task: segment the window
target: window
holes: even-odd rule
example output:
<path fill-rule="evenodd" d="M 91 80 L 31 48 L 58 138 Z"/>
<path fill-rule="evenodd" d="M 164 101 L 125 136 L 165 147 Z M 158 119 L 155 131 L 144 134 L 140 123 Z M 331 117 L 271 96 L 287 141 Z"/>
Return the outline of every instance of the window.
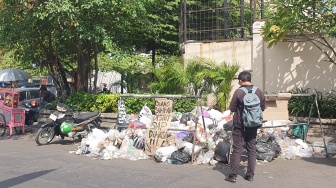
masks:
<path fill-rule="evenodd" d="M 23 101 L 27 100 L 27 91 L 21 91 L 19 95 L 19 101 Z"/>
<path fill-rule="evenodd" d="M 38 90 L 32 90 L 30 91 L 31 99 L 38 98 L 40 97 L 40 91 Z"/>

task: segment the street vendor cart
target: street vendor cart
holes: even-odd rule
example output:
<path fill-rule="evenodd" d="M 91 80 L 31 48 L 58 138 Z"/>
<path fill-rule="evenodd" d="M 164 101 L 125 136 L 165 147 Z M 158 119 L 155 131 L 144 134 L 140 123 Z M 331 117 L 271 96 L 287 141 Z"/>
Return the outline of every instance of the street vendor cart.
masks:
<path fill-rule="evenodd" d="M 10 136 L 12 136 L 13 132 L 13 128 L 20 127 L 22 127 L 22 134 L 24 134 L 25 130 L 25 111 L 24 109 L 19 107 L 19 93 L 13 90 L 9 89 L 4 91 L 4 96 L 3 100 L 0 100 L 0 123 L 3 127 L 3 134 L 5 133 L 6 127 L 9 127 L 10 132 Z"/>

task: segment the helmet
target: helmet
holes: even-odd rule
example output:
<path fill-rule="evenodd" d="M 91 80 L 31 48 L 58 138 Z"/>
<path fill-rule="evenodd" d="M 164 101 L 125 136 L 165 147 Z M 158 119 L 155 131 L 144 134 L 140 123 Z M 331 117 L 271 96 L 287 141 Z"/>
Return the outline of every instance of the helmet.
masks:
<path fill-rule="evenodd" d="M 32 100 L 34 101 L 31 101 L 31 105 L 34 107 L 37 107 L 38 106 L 38 102 L 36 100 Z"/>
<path fill-rule="evenodd" d="M 71 132 L 72 128 L 72 127 L 71 123 L 63 122 L 60 127 L 62 133 L 66 134 L 70 132 Z"/>

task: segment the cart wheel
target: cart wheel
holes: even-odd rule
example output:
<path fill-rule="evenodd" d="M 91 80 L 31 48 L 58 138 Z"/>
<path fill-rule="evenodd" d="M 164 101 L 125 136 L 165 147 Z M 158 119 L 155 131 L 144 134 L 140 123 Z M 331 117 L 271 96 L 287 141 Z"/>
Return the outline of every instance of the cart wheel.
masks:
<path fill-rule="evenodd" d="M 0 114 L 0 136 L 3 136 L 4 135 L 6 131 L 6 126 L 7 128 L 6 124 L 5 119 L 3 115 L 4 114 Z"/>

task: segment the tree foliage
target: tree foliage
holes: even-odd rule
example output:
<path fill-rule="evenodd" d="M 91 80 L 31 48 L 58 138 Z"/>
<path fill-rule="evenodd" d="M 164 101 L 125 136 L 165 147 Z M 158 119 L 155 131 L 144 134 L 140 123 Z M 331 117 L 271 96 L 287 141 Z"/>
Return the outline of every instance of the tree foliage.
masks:
<path fill-rule="evenodd" d="M 152 29 L 145 36 L 139 36 L 145 39 L 141 45 L 145 44 L 147 49 L 152 51 L 153 54 L 156 50 L 159 54 L 180 55 L 179 48 L 179 34 L 180 12 L 180 0 L 153 0 L 147 8 L 148 14 L 148 18 L 152 25 L 151 24 Z"/>
<path fill-rule="evenodd" d="M 35 0 L 20 1 L 14 0 L 3 0 L 0 14 L 2 30 L 0 34 L 0 48 L 6 49 L 3 51 L 14 51 L 16 57 L 20 58 L 23 62 L 36 62 L 41 69 L 46 69 L 53 78 L 60 91 L 68 93 L 69 89 L 67 82 L 66 73 L 70 73 L 74 77 L 76 90 L 88 89 L 88 81 L 91 77 L 91 73 L 92 69 L 98 69 L 98 52 L 111 51 L 117 46 L 121 46 L 127 48 L 131 48 L 137 39 L 134 37 L 138 32 L 150 30 L 145 9 L 147 1 L 127 0 L 129 1 L 117 0 L 106 1 L 98 0 L 83 0 L 79 1 L 65 0 L 49 0 L 45 1 Z"/>
<path fill-rule="evenodd" d="M 0 49 L 4 49 L 2 53 L 11 58 L 7 62 L 12 61 L 20 68 L 33 69 L 33 63 L 40 70 L 44 70 L 53 77 L 59 91 L 68 92 L 67 75 L 72 75 L 76 91 L 90 89 L 90 81 L 92 77 L 97 78 L 92 72 L 109 71 L 113 69 L 123 75 L 124 81 L 127 86 L 128 91 L 134 90 L 136 84 L 133 80 L 138 80 L 139 74 L 154 67 L 155 52 L 162 54 L 179 54 L 178 38 L 179 20 L 179 0 L 143 0 L 139 1 L 133 0 L 110 0 L 106 1 L 98 0 L 48 0 L 44 1 L 38 0 L 27 0 L 23 1 L 13 0 L 1 0 L 0 25 Z M 152 63 L 149 58 L 142 58 L 136 54 L 148 50 L 152 50 Z M 97 85 L 95 80 L 93 87 Z"/>
<path fill-rule="evenodd" d="M 322 51 L 326 58 L 325 60 L 334 64 L 336 64 L 336 51 L 329 39 L 336 36 L 336 0 L 325 0 L 321 1 L 317 0 L 272 0 L 269 6 L 269 11 L 267 15 L 268 20 L 262 29 L 262 34 L 269 47 L 271 47 L 282 41 L 308 41 L 310 42 L 321 51 Z"/>

